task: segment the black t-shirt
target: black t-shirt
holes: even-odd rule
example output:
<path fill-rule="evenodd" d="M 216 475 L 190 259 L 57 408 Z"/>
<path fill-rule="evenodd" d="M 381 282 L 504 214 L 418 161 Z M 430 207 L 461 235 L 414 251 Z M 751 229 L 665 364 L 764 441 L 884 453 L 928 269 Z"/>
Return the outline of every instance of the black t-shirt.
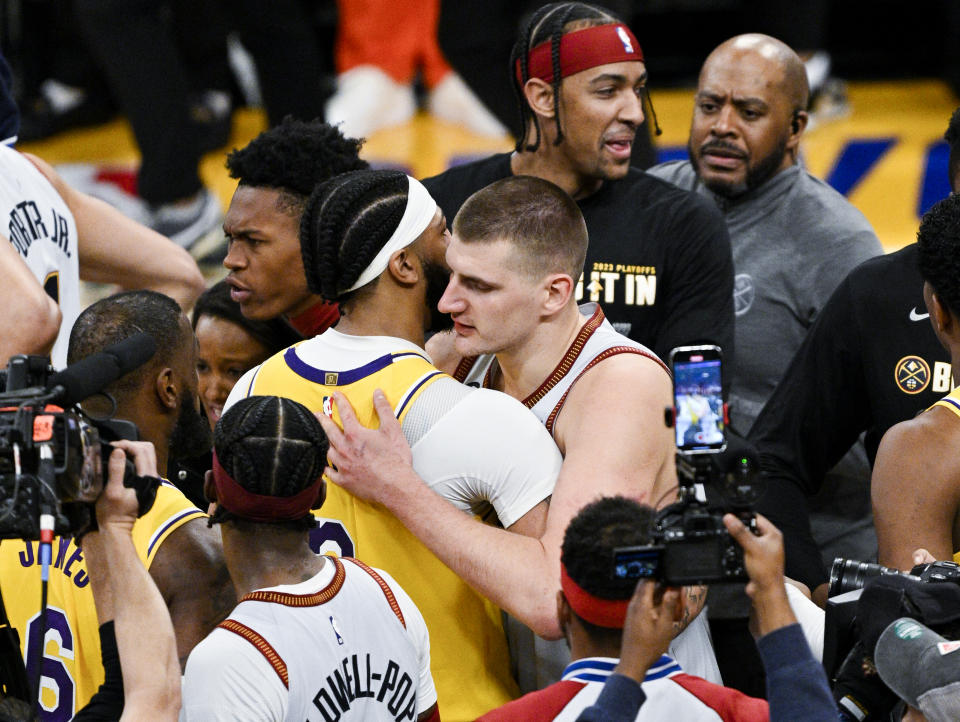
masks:
<path fill-rule="evenodd" d="M 923 280 L 918 270 L 915 243 L 897 252 L 866 261 L 851 272 L 830 297 L 748 435 L 760 453 L 761 465 L 767 475 L 768 490 L 758 509 L 780 527 L 786 539 L 786 574 L 813 587 L 827 580 L 810 530 L 806 499 L 821 490 L 825 476 L 864 431 L 864 445 L 872 466 L 882 435 L 893 425 L 911 418 L 951 391 L 949 356 L 934 335 L 922 298 Z"/>
<path fill-rule="evenodd" d="M 672 347 L 697 343 L 713 343 L 722 347 L 728 365 L 733 361 L 733 264 L 727 228 L 720 211 L 702 198 L 631 167 L 625 179 L 605 182 L 597 192 L 578 202 L 588 227 L 589 241 L 583 280 L 578 287 L 578 300 L 600 302 L 606 316 L 618 331 L 645 345 L 666 360 Z M 471 194 L 495 181 L 511 175 L 510 154 L 501 154 L 454 168 L 423 182 L 450 221 Z"/>

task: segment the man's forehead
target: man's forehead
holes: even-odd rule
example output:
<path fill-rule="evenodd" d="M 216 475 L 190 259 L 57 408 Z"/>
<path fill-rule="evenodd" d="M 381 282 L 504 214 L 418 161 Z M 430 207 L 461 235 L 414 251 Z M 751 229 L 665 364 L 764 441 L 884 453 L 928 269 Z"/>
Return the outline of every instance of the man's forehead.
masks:
<path fill-rule="evenodd" d="M 516 251 L 514 244 L 505 239 L 498 239 L 490 241 L 465 242 L 454 233 L 445 253 L 447 261 L 453 271 L 466 275 L 492 277 L 504 274 L 510 271 L 514 264 L 510 263 L 510 258 Z"/>
<path fill-rule="evenodd" d="M 571 75 L 564 78 L 564 82 L 575 80 L 582 83 L 589 83 L 606 78 L 621 78 L 630 84 L 646 80 L 647 74 L 645 63 L 638 60 L 636 61 L 624 61 L 596 66 Z"/>
<path fill-rule="evenodd" d="M 770 99 L 787 96 L 783 67 L 752 54 L 750 58 L 744 57 L 741 62 L 722 63 L 713 61 L 705 65 L 699 79 L 698 94 L 717 96 L 725 96 L 731 93 L 736 96 L 752 96 L 766 99 Z"/>
<path fill-rule="evenodd" d="M 712 53 L 704 63 L 699 80 L 699 89 L 712 84 L 721 83 L 770 88 L 778 91 L 782 91 L 785 78 L 785 69 L 779 55 L 775 54 L 767 45 L 741 47 L 731 44 Z"/>
<path fill-rule="evenodd" d="M 241 185 L 237 189 L 224 216 L 224 229 L 231 230 L 273 223 L 298 226 L 300 217 L 295 217 L 288 210 L 283 191 L 273 188 Z"/>

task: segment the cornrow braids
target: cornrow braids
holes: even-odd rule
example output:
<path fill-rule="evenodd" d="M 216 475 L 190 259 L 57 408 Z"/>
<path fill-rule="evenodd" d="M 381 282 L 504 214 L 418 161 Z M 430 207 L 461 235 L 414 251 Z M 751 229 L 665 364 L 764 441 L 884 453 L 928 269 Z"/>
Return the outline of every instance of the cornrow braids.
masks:
<path fill-rule="evenodd" d="M 294 496 L 314 483 L 325 469 L 328 441 L 317 419 L 304 405 L 290 399 L 272 396 L 252 396 L 239 401 L 222 416 L 214 431 L 214 448 L 221 466 L 238 484 L 249 492 L 265 496 L 286 497 Z M 243 519 L 218 505 L 210 524 Z M 275 524 L 291 525 L 298 530 L 313 528 L 317 523 L 309 513 L 303 519 Z"/>
<path fill-rule="evenodd" d="M 516 152 L 535 151 L 539 148 L 542 136 L 538 119 L 527 103 L 523 88 L 529 78 L 528 54 L 532 49 L 549 40 L 551 47 L 551 60 L 553 76 L 552 84 L 555 106 L 554 118 L 557 130 L 557 137 L 553 144 L 558 145 L 564 138 L 560 117 L 560 89 L 562 80 L 561 73 L 560 42 L 563 35 L 574 30 L 620 22 L 618 18 L 606 9 L 580 2 L 559 2 L 546 5 L 535 12 L 524 25 L 511 53 L 510 62 L 511 79 L 518 102 L 521 127 L 515 147 Z M 532 120 L 536 134 L 533 143 L 527 142 L 528 128 Z M 515 72 L 518 60 L 522 68 L 519 81 Z"/>
<path fill-rule="evenodd" d="M 317 187 L 308 200 L 301 219 L 300 232 L 301 249 L 308 289 L 329 301 L 346 303 L 358 290 L 347 294 L 343 290 L 351 287 L 386 243 L 398 226 L 406 208 L 409 184 L 405 173 L 393 170 L 361 170 L 340 175 Z"/>

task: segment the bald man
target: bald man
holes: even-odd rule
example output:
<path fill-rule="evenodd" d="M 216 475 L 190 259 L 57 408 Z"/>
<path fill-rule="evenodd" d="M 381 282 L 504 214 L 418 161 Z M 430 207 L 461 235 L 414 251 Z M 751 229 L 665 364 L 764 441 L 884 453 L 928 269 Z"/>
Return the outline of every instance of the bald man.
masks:
<path fill-rule="evenodd" d="M 658 165 L 649 172 L 712 199 L 723 213 L 731 240 L 735 271 L 734 291 L 736 364 L 732 371 L 730 422 L 734 431 L 746 435 L 783 374 L 823 305 L 848 272 L 865 260 L 883 251 L 868 221 L 847 200 L 823 182 L 807 173 L 799 162 L 799 147 L 808 119 L 806 108 L 809 94 L 804 67 L 796 53 L 779 40 L 762 34 L 739 35 L 721 44 L 707 58 L 700 72 L 688 145 L 690 160 Z M 710 601 L 712 632 L 724 681 L 750 694 L 763 695 L 762 668 L 743 627 L 744 604 L 714 592 Z M 859 444 L 855 456 L 846 460 L 843 484 L 868 488 L 870 472 Z"/>
<path fill-rule="evenodd" d="M 799 162 L 799 145 L 808 121 L 806 109 L 809 93 L 803 64 L 795 52 L 774 37 L 752 34 L 737 36 L 721 44 L 707 58 L 700 73 L 688 146 L 690 160 L 665 163 L 650 170 L 653 174 L 713 199 L 724 215 L 731 238 L 735 270 L 735 343 L 738 356 L 731 389 L 732 427 L 746 435 L 826 299 L 852 268 L 883 250 L 866 218 L 828 185 L 806 172 Z"/>

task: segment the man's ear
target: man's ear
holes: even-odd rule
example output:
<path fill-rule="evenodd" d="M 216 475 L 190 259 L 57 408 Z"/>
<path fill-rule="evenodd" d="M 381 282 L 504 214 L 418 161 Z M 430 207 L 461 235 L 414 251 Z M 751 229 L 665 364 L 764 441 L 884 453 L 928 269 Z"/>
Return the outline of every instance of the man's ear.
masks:
<path fill-rule="evenodd" d="M 530 78 L 525 84 L 523 90 L 528 104 L 533 112 L 537 115 L 543 117 L 554 117 L 556 110 L 556 104 L 554 91 L 552 85 L 539 78 Z"/>
<path fill-rule="evenodd" d="M 326 495 L 326 489 L 327 487 L 325 479 L 320 484 L 316 498 L 311 508 L 312 509 L 320 509 L 325 501 Z"/>
<path fill-rule="evenodd" d="M 790 134 L 787 141 L 787 149 L 795 155 L 798 149 L 800 141 L 809 121 L 809 114 L 804 110 L 797 109 L 793 111 L 790 123 Z"/>
<path fill-rule="evenodd" d="M 158 400 L 163 407 L 172 410 L 177 408 L 178 404 L 180 390 L 177 384 L 174 374 L 173 369 L 169 367 L 163 367 L 156 377 L 155 388 Z"/>
<path fill-rule="evenodd" d="M 557 313 L 565 307 L 574 293 L 576 286 L 575 281 L 568 274 L 552 274 L 544 279 L 542 288 L 544 292 L 544 311 L 547 316 Z"/>
<path fill-rule="evenodd" d="M 409 246 L 393 253 L 388 262 L 388 271 L 396 283 L 406 286 L 416 284 L 420 279 L 422 275 L 422 263 L 414 261 L 415 255 Z"/>
<path fill-rule="evenodd" d="M 218 500 L 212 470 L 207 470 L 204 475 L 204 480 L 202 489 L 204 497 L 208 501 L 207 514 L 212 515 L 215 511 Z"/>
<path fill-rule="evenodd" d="M 938 334 L 953 337 L 960 331 L 960 324 L 957 319 L 946 305 L 940 298 L 936 292 L 931 292 L 931 319 Z"/>
<path fill-rule="evenodd" d="M 213 477 L 213 470 L 207 470 L 204 475 L 203 488 L 203 493 L 204 497 L 208 502 L 215 503 L 217 500 L 216 489 Z"/>
<path fill-rule="evenodd" d="M 557 613 L 560 628 L 565 637 L 567 636 L 567 630 L 572 619 L 572 610 L 562 590 L 558 590 L 556 595 Z"/>

